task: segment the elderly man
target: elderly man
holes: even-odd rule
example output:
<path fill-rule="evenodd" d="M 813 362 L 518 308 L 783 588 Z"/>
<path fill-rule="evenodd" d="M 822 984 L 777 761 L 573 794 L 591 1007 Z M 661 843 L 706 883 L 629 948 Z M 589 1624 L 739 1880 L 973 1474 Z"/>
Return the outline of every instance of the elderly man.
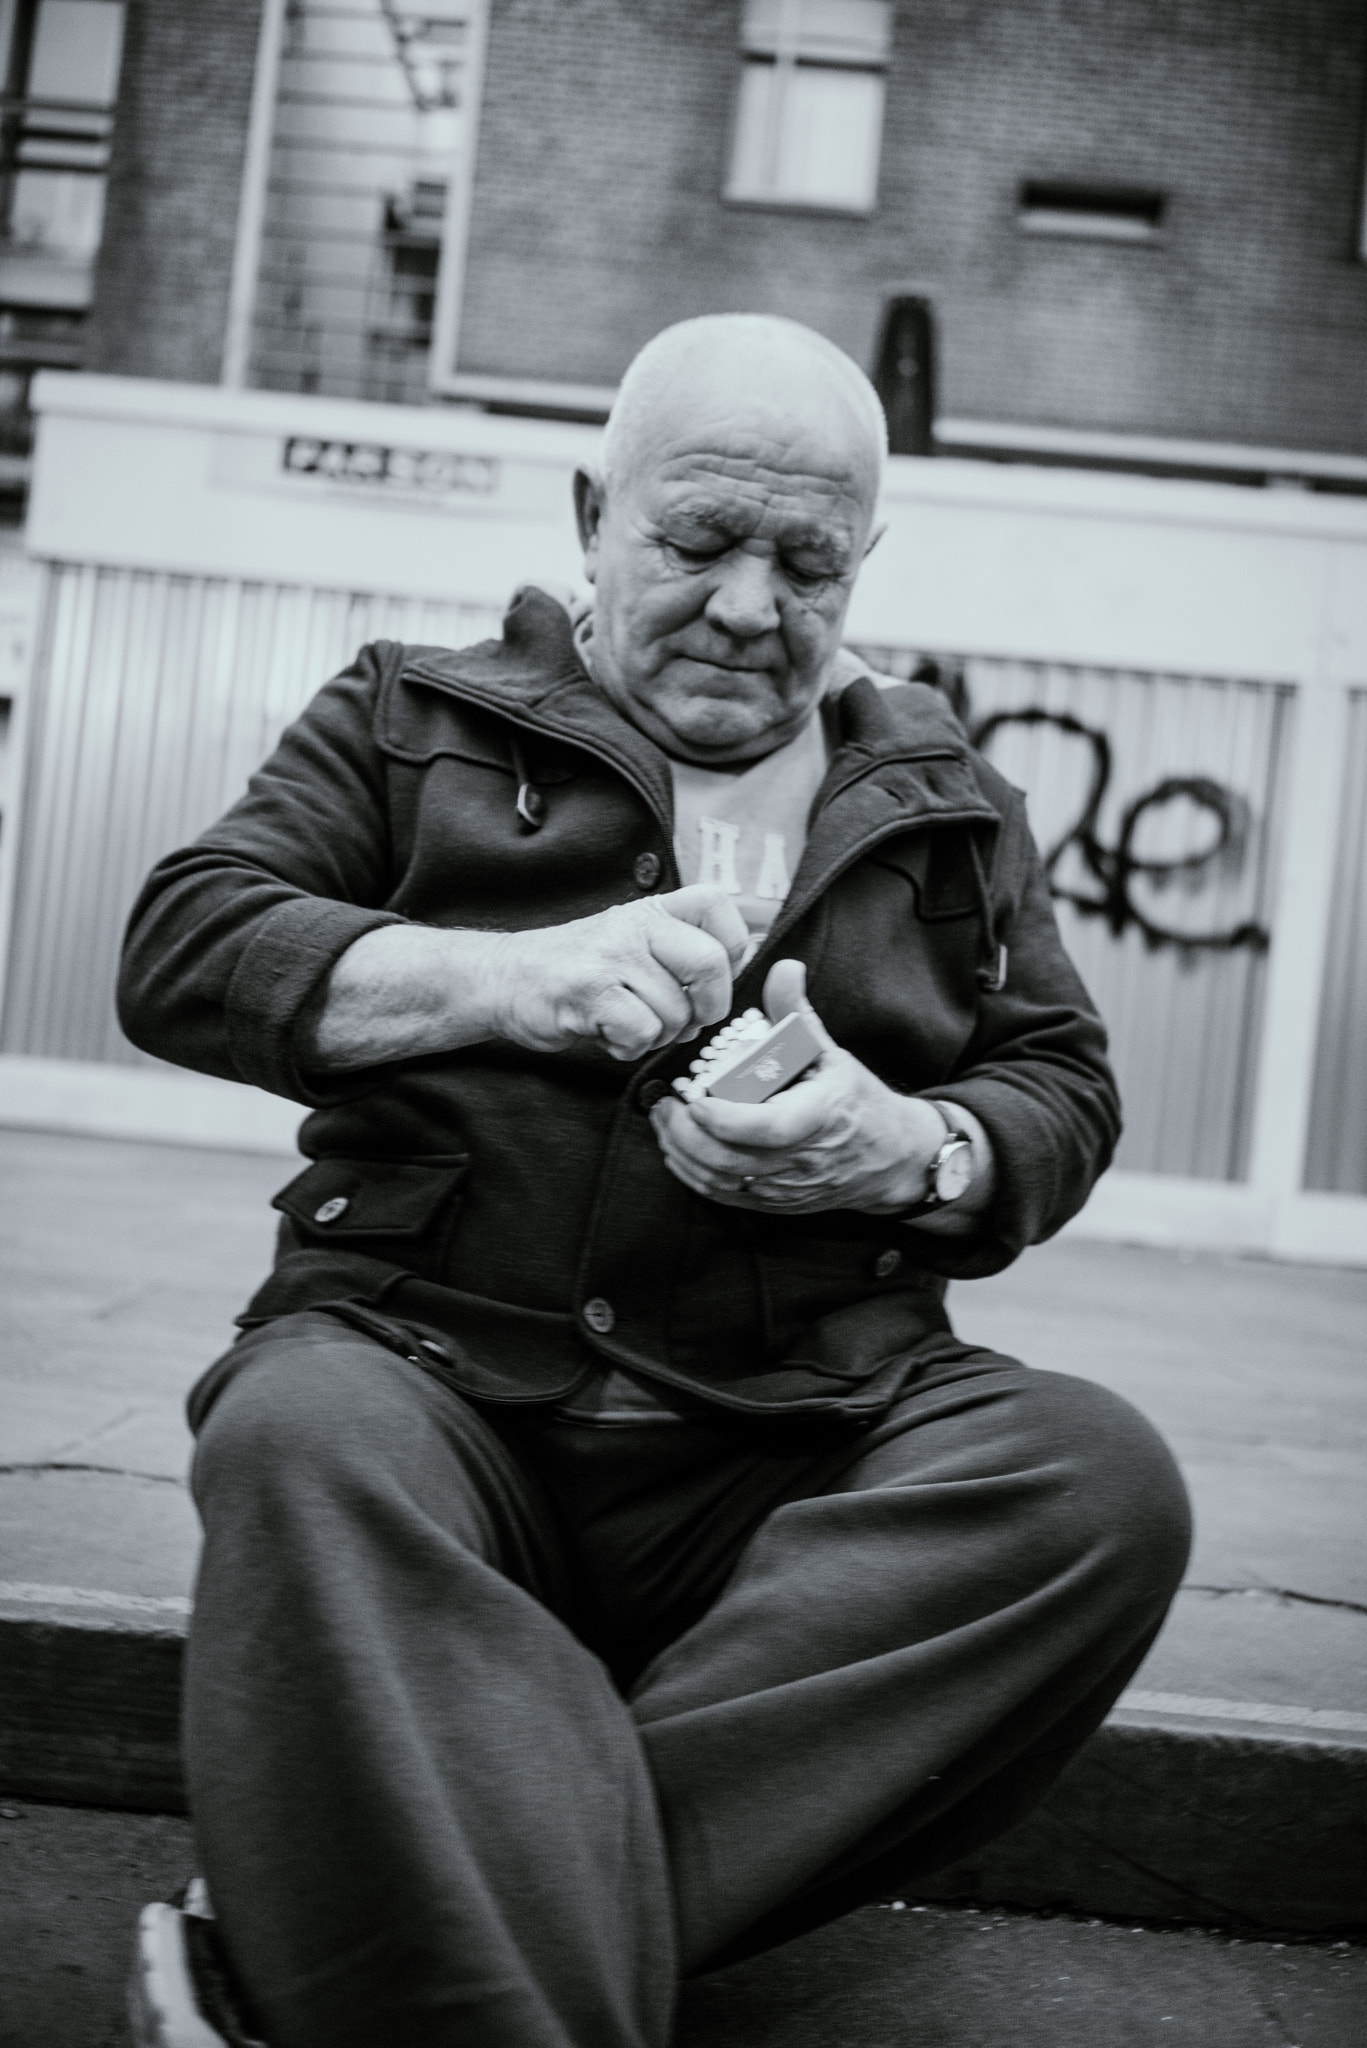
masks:
<path fill-rule="evenodd" d="M 378 644 L 320 693 L 221 824 L 155 870 L 132 917 L 121 1000 L 127 1031 L 150 1052 L 308 1103 L 307 1169 L 283 1191 L 277 1264 L 190 1401 L 205 1544 L 187 1672 L 186 1770 L 219 1951 L 271 2048 L 662 2048 L 679 1977 L 793 1935 L 964 1853 L 1025 1812 L 1105 1714 L 1159 1627 L 1186 1557 L 1186 1504 L 1169 1456 L 1144 1421 L 1103 1391 L 956 1341 L 943 1307 L 946 1279 L 993 1273 L 1075 1213 L 1110 1154 L 1119 1124 L 1100 1023 L 1063 952 L 1019 795 L 981 760 L 934 691 L 876 685 L 840 647 L 847 602 L 873 533 L 885 437 L 873 390 L 839 350 L 792 323 L 737 316 L 685 322 L 648 345 L 623 380 L 597 473 L 575 485 L 592 608 L 577 620 L 535 588 L 514 599 L 501 639 L 459 652 Z M 775 1018 L 799 1010 L 822 1050 L 802 1079 L 762 1104 L 683 1098 L 671 1087 L 714 1026 L 763 998 Z"/>

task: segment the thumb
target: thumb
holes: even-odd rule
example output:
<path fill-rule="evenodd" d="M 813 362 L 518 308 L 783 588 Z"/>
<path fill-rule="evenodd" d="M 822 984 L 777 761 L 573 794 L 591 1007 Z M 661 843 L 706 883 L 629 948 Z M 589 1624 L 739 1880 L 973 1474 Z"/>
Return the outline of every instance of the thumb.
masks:
<path fill-rule="evenodd" d="M 775 963 L 766 977 L 762 997 L 763 1009 L 772 1023 L 777 1023 L 794 1011 L 800 1011 L 825 1050 L 835 1050 L 834 1042 L 806 996 L 806 964 L 794 959 L 784 959 Z"/>
<path fill-rule="evenodd" d="M 764 984 L 762 999 L 763 1007 L 771 1023 L 777 1023 L 793 1011 L 806 1006 L 806 963 L 792 959 L 784 959 L 775 963 L 769 971 Z"/>
<path fill-rule="evenodd" d="M 749 931 L 739 910 L 729 894 L 714 885 L 692 884 L 648 900 L 658 908 L 666 910 L 669 915 L 708 933 L 722 945 L 728 955 L 733 973 L 738 971 L 750 939 Z"/>

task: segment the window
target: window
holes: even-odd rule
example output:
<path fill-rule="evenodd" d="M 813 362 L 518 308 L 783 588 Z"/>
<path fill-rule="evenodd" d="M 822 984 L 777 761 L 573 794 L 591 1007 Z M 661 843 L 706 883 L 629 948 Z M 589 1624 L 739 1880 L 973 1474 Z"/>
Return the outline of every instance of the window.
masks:
<path fill-rule="evenodd" d="M 412 403 L 425 398 L 444 221 L 458 154 L 474 0 L 427 0 L 419 13 L 388 0 L 288 0 L 278 80 L 250 351 L 249 381 L 257 387 Z"/>
<path fill-rule="evenodd" d="M 0 404 L 0 525 L 8 525 L 20 514 L 33 434 L 27 395 L 33 372 L 41 367 L 79 368 L 103 224 L 110 144 L 124 30 L 123 0 L 0 0 Z"/>
<path fill-rule="evenodd" d="M 6 82 L 0 124 L 0 305 L 81 314 L 90 304 L 94 263 L 101 237 L 109 145 L 123 31 L 123 7 L 112 0 L 0 0 L 0 33 L 7 47 Z"/>
<path fill-rule="evenodd" d="M 725 193 L 727 199 L 868 213 L 876 198 L 891 11 L 890 0 L 744 0 L 741 34 L 742 68 L 730 170 Z"/>
<path fill-rule="evenodd" d="M 1165 195 L 1153 190 L 1069 182 L 1030 180 L 1021 187 L 1018 205 L 1018 224 L 1026 233 L 1128 242 L 1149 242 L 1159 239 L 1165 212 Z"/>

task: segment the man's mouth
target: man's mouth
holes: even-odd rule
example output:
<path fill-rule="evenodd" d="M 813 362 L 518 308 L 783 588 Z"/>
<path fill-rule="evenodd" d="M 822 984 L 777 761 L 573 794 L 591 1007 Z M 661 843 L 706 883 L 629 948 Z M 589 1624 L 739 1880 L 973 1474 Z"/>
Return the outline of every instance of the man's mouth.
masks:
<path fill-rule="evenodd" d="M 768 675 L 771 671 L 771 664 L 764 661 L 730 661 L 716 657 L 688 654 L 682 657 L 693 666 L 733 675 Z"/>

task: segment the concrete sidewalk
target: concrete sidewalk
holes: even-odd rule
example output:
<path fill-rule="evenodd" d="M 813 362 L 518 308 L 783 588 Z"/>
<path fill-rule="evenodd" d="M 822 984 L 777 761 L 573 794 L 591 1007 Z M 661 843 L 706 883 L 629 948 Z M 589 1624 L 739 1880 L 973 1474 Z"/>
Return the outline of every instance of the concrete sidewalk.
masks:
<path fill-rule="evenodd" d="M 1367 1997 L 1367 1947 L 1254 1941 L 1194 1929 L 1165 1932 L 1126 1922 L 906 1905 L 870 1908 L 798 1942 L 684 1988 L 676 2048 L 1289 2048 L 1362 2048 Z M 128 2048 L 122 1993 L 141 1904 L 182 1888 L 193 1861 L 186 1823 L 169 1817 L 80 1811 L 0 1803 L 0 2048 Z"/>
<path fill-rule="evenodd" d="M 1296 1828 L 1305 1836 L 1307 1806 L 1337 1809 L 1367 1771 L 1367 1558 L 1361 1488 L 1367 1428 L 1367 1274 L 1064 1240 L 1029 1254 L 1007 1275 L 955 1289 L 951 1307 L 960 1334 L 1018 1353 L 1031 1363 L 1093 1377 L 1134 1401 L 1173 1443 L 1197 1503 L 1197 1540 L 1190 1573 L 1165 1632 L 1106 1733 L 1105 1769 L 1070 1824 L 1085 1830 L 1119 1798 L 1131 1798 L 1137 1834 L 1122 1856 L 1135 1866 L 1115 1896 L 1076 1898 L 1076 1875 L 1031 1893 L 1038 1859 L 1068 1857 L 1026 1836 L 1019 1876 L 954 1873 L 952 1893 L 1179 1917 L 1185 1884 L 1191 1918 L 1216 1918 L 1227 1875 L 1188 1869 L 1163 1914 L 1140 1881 L 1167 1822 L 1163 1811 L 1203 1770 L 1227 1835 L 1224 1864 L 1240 1856 L 1231 1785 L 1258 1783 L 1260 1802 L 1287 1802 L 1282 1822 L 1264 1812 L 1263 1861 L 1304 1899 L 1308 1878 L 1294 1875 Z M 187 1386 L 232 1336 L 231 1319 L 269 1262 L 273 1221 L 267 1198 L 289 1175 L 279 1159 L 40 1134 L 0 1132 L 0 1285 L 6 1305 L 0 1359 L 0 1616 L 54 1630 L 29 1659 L 33 1686 L 58 1686 L 93 1653 L 101 1622 L 157 1643 L 179 1631 L 192 1585 L 197 1534 L 183 1479 L 189 1447 L 180 1408 Z M 1330 1870 L 1326 1903 L 1280 1925 L 1357 1924 L 1342 1902 L 1363 1880 Z M 97 1803 L 156 1804 L 153 1793 L 115 1790 Z M 1333 1863 L 1348 1836 L 1329 1830 L 1315 1856 Z M 1250 1911 L 1279 1925 L 1274 1899 Z M 13 1792 L 62 1788 L 15 1781 Z"/>

